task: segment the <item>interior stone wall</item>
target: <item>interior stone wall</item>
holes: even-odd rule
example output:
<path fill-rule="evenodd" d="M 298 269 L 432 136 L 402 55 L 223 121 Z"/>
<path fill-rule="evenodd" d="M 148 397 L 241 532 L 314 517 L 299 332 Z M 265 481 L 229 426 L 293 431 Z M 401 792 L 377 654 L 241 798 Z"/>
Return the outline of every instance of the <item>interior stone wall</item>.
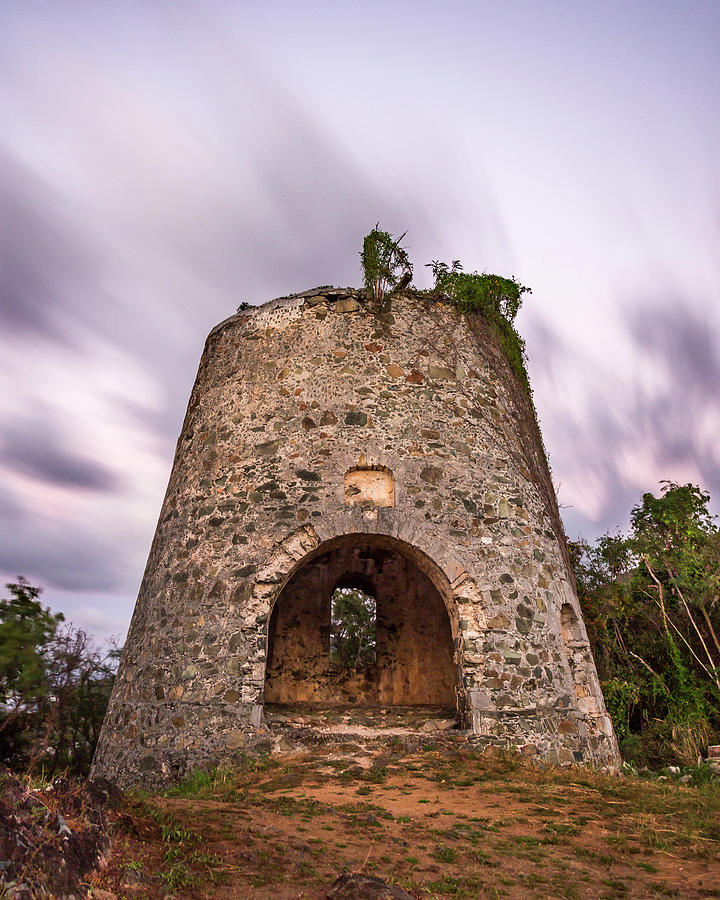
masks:
<path fill-rule="evenodd" d="M 455 710 L 456 704 L 457 667 L 453 660 L 454 651 L 449 619 L 443 599 L 426 574 L 400 552 L 379 545 L 369 536 L 352 536 L 343 544 L 314 558 L 296 572 L 277 598 L 270 621 L 265 701 L 279 703 L 308 702 L 342 705 L 436 705 Z M 359 670 L 341 668 L 330 663 L 330 600 L 335 587 L 359 585 L 377 599 L 376 664 Z"/>
<path fill-rule="evenodd" d="M 513 747 L 550 762 L 616 766 L 620 757 L 592 659 L 584 650 L 583 679 L 577 680 L 577 654 L 561 634 L 561 608 L 565 603 L 582 622 L 550 477 L 530 405 L 493 338 L 455 309 L 411 293 L 393 297 L 391 313 L 379 317 L 360 292 L 326 287 L 274 301 L 230 317 L 209 334 L 178 443 L 170 478 L 92 770 L 122 783 L 168 781 L 197 766 L 221 763 L 271 738 L 264 723 L 269 620 L 282 589 L 315 558 L 358 535 L 397 550 L 424 573 L 442 598 L 450 625 L 458 718 L 470 741 Z M 377 679 L 384 696 L 424 696 L 427 675 L 413 650 L 402 665 L 408 677 Z M 384 488 L 374 477 L 345 481 L 351 471 L 392 473 Z M 429 665 L 446 688 L 444 653 Z M 420 594 L 418 575 L 407 569 L 408 584 Z M 399 641 L 392 654 L 401 660 L 407 649 Z"/>

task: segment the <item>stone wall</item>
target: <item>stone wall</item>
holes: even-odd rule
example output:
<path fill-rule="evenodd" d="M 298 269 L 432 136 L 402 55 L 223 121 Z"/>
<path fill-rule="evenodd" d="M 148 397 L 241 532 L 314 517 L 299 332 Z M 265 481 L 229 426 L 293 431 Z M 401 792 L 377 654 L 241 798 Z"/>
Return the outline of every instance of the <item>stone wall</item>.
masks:
<path fill-rule="evenodd" d="M 512 745 L 551 761 L 616 765 L 617 747 L 605 709 L 574 589 L 548 472 L 531 410 L 489 336 L 481 337 L 455 309 L 408 294 L 394 299 L 390 317 L 378 318 L 356 291 L 325 288 L 274 301 L 226 319 L 208 337 L 178 445 L 172 472 L 93 769 L 124 783 L 170 779 L 197 765 L 223 761 L 252 746 L 262 734 L 269 624 L 277 598 L 310 575 L 302 571 L 325 553 L 334 578 L 344 565 L 340 548 L 352 545 L 384 546 L 393 567 L 443 603 L 445 619 L 433 612 L 432 623 L 448 622 L 458 723 L 478 742 Z M 424 669 L 405 666 L 421 684 L 399 690 L 398 697 L 426 697 L 433 671 L 444 685 L 448 663 L 442 654 Z M 325 626 L 330 576 L 316 601 L 318 634 Z M 575 617 L 572 638 L 563 638 L 560 614 L 565 604 Z M 390 591 L 408 610 L 419 593 L 410 583 L 408 596 Z M 369 693 L 380 704 L 395 693 Z M 320 670 L 309 668 L 304 679 L 312 684 Z M 424 641 L 419 626 L 407 632 Z"/>

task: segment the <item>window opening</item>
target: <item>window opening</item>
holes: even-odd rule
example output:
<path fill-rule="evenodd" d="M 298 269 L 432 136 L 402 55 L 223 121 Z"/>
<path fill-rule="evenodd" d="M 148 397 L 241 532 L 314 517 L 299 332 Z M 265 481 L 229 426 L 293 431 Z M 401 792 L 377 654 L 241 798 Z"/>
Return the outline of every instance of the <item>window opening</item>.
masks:
<path fill-rule="evenodd" d="M 332 595 L 331 603 L 330 654 L 331 663 L 342 668 L 361 668 L 374 665 L 376 661 L 376 599 L 358 587 L 337 587 Z"/>

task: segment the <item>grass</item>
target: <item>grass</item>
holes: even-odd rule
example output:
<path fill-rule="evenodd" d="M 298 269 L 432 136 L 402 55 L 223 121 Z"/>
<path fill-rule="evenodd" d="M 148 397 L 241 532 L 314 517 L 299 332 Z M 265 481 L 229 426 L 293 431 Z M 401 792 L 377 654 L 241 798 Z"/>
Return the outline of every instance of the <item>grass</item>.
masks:
<path fill-rule="evenodd" d="M 132 860 L 142 859 L 144 872 L 157 872 L 157 892 L 141 896 L 213 897 L 213 884 L 224 881 L 235 896 L 284 898 L 324 896 L 339 872 L 365 870 L 420 897 L 558 897 L 573 898 L 650 896 L 720 897 L 720 785 L 702 780 L 695 786 L 649 780 L 633 773 L 612 777 L 587 771 L 533 767 L 515 758 L 492 758 L 467 749 L 444 755 L 437 750 L 408 754 L 401 748 L 386 748 L 371 768 L 361 769 L 351 758 L 327 759 L 323 755 L 241 761 L 237 769 L 194 773 L 165 795 L 137 800 L 136 821 L 145 817 L 152 832 L 119 822 L 111 864 L 101 885 L 123 896 L 119 885 Z"/>

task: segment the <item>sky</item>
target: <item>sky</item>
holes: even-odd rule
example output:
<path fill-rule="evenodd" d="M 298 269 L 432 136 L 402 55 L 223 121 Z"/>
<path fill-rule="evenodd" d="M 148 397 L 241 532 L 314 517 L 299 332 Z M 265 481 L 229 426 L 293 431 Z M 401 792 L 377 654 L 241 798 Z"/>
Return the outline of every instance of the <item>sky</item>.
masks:
<path fill-rule="evenodd" d="M 100 638 L 125 635 L 168 479 L 173 452 L 207 331 L 244 301 L 255 303 L 322 284 L 359 285 L 361 240 L 375 223 L 405 238 L 420 287 L 430 285 L 426 261 L 461 259 L 466 269 L 512 275 L 532 289 L 516 322 L 527 343 L 534 396 L 568 535 L 589 538 L 627 524 L 630 508 L 664 479 L 699 484 L 720 501 L 720 11 L 716 0 L 572 0 L 317 2 L 186 0 L 21 3 L 0 0 L 0 575 L 3 584 L 21 575 L 44 588 L 43 601 Z"/>

